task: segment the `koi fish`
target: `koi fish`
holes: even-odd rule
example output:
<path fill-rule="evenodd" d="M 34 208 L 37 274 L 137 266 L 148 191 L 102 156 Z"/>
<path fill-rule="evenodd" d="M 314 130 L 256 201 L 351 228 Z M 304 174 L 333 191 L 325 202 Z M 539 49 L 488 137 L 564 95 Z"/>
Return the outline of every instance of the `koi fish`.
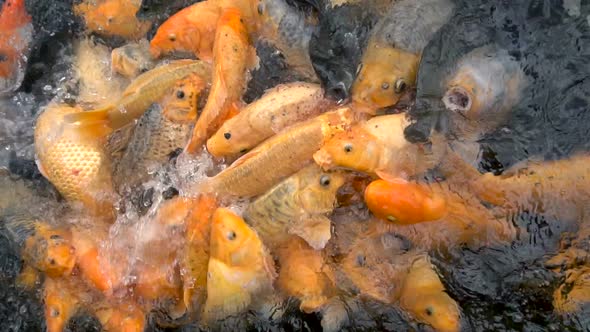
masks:
<path fill-rule="evenodd" d="M 117 0 L 86 0 L 74 6 L 74 13 L 84 19 L 88 30 L 102 35 L 111 36 L 119 36 L 126 39 L 138 39 L 144 36 L 151 27 L 151 22 L 141 21 L 136 18 L 136 14 L 138 11 L 141 3 L 137 1 Z"/>
<path fill-rule="evenodd" d="M 94 229 L 92 238 L 87 232 L 76 228 L 72 228 L 72 243 L 76 251 L 76 261 L 82 278 L 95 288 L 107 295 L 111 295 L 122 279 L 117 277 L 123 273 L 116 273 L 115 267 L 111 265 L 109 261 L 99 253 L 98 242 L 96 239 L 96 233 L 99 229 Z M 102 233 L 100 237 L 107 236 Z"/>
<path fill-rule="evenodd" d="M 329 276 L 332 272 L 325 262 L 322 253 L 310 247 L 306 242 L 299 238 L 292 236 L 277 252 L 280 263 L 280 268 L 277 283 L 277 287 L 288 295 L 298 298 L 301 301 L 300 308 L 303 312 L 309 313 L 316 312 L 321 309 L 336 292 L 335 287 L 332 282 L 333 277 Z"/>
<path fill-rule="evenodd" d="M 338 167 L 356 170 L 378 176 L 384 179 L 394 181 L 399 178 L 405 178 L 418 173 L 433 165 L 427 153 L 421 151 L 421 146 L 410 144 L 405 138 L 403 132 L 408 123 L 405 114 L 394 114 L 375 117 L 362 124 L 354 126 L 351 130 L 340 133 L 324 144 L 322 148 L 313 155 L 315 162 L 326 170 Z"/>
<path fill-rule="evenodd" d="M 123 97 L 115 103 L 95 110 L 76 113 L 67 115 L 64 120 L 69 126 L 85 128 L 89 136 L 98 137 L 105 134 L 101 132 L 94 132 L 90 130 L 98 123 L 103 124 L 99 127 L 105 127 L 109 129 L 106 135 L 127 125 L 140 117 L 148 109 L 150 105 L 164 97 L 177 81 L 182 79 L 193 73 L 199 76 L 205 82 L 209 82 L 210 72 L 210 66 L 200 61 L 190 60 L 176 60 L 155 68 L 137 77 L 126 89 L 123 93 Z"/>
<path fill-rule="evenodd" d="M 10 94 L 20 87 L 25 75 L 25 68 L 30 50 L 30 46 L 33 38 L 34 29 L 31 21 L 31 17 L 27 12 L 25 5 L 25 0 L 6 0 L 0 10 L 0 95 Z"/>
<path fill-rule="evenodd" d="M 356 109 L 374 114 L 378 109 L 395 105 L 404 94 L 415 86 L 419 62 L 422 51 L 434 34 L 441 26 L 447 22 L 453 12 L 453 2 L 446 0 L 404 0 L 396 2 L 389 10 L 387 14 L 376 24 L 371 33 L 368 44 L 362 58 L 358 74 L 352 86 L 352 100 Z M 411 35 L 407 31 L 412 31 Z"/>
<path fill-rule="evenodd" d="M 150 51 L 154 59 L 175 51 L 189 52 L 195 55 L 200 59 L 204 61 L 211 62 L 213 58 L 213 47 L 216 28 L 222 10 L 216 1 L 202 1 L 181 10 L 172 16 L 159 27 L 154 37 L 150 42 Z"/>
<path fill-rule="evenodd" d="M 217 157 L 226 157 L 244 153 L 281 130 L 296 123 L 319 114 L 327 104 L 323 97 L 323 91 L 319 85 L 300 82 L 298 82 L 281 85 L 269 90 L 259 99 L 250 104 L 240 111 L 238 115 L 226 121 L 221 127 L 207 142 L 207 151 Z"/>
<path fill-rule="evenodd" d="M 420 256 L 413 263 L 406 278 L 401 291 L 400 300 L 401 307 L 413 315 L 416 319 L 429 325 L 438 331 L 449 332 L 461 331 L 461 312 L 457 303 L 446 292 L 443 284 L 426 256 Z"/>
<path fill-rule="evenodd" d="M 71 317 L 75 315 L 79 308 L 88 303 L 90 299 L 85 293 L 87 293 L 73 278 L 46 278 L 44 283 L 43 296 L 45 318 L 48 332 L 62 332 Z"/>
<path fill-rule="evenodd" d="M 415 183 L 408 183 L 404 181 L 394 182 L 390 182 L 383 180 L 375 180 L 366 189 L 364 195 L 365 201 L 369 209 L 376 217 L 398 223 L 407 224 L 423 222 L 436 220 L 442 218 L 446 215 L 446 206 L 445 197 L 436 195 L 428 186 Z"/>
<path fill-rule="evenodd" d="M 206 83 L 196 74 L 190 74 L 187 77 L 177 82 L 164 99 L 161 104 L 154 104 L 142 115 L 134 129 L 126 149 L 121 158 L 115 165 L 114 180 L 118 187 L 124 186 L 130 187 L 140 182 L 150 174 L 149 170 L 168 161 L 170 154 L 184 146 L 190 137 L 191 127 L 197 119 L 197 110 L 198 98 Z"/>
<path fill-rule="evenodd" d="M 11 236 L 14 243 L 21 249 L 22 257 L 26 264 L 50 277 L 60 277 L 68 275 L 72 272 L 76 262 L 75 250 L 71 243 L 71 234 L 67 229 L 52 227 L 46 222 L 38 219 L 26 212 L 22 213 L 8 214 L 3 216 L 4 225 Z"/>
<path fill-rule="evenodd" d="M 555 290 L 553 296 L 553 305 L 557 312 L 563 315 L 571 314 L 580 310 L 584 304 L 590 302 L 590 270 L 586 265 L 580 268 L 568 270 L 566 273 L 566 277 L 562 285 Z"/>
<path fill-rule="evenodd" d="M 336 192 L 345 183 L 345 176 L 341 173 L 330 173 L 324 172 L 316 165 L 311 164 L 275 186 L 262 196 L 258 198 L 247 207 L 244 217 L 260 235 L 266 244 L 272 248 L 276 248 L 294 235 L 301 237 L 315 250 L 323 249 L 331 236 L 331 221 L 326 215 L 332 212 L 336 202 Z"/>
<path fill-rule="evenodd" d="M 71 203 L 80 202 L 92 214 L 110 219 L 114 218 L 113 205 L 116 197 L 113 189 L 111 173 L 111 162 L 104 148 L 108 128 L 99 123 L 87 128 L 68 126 L 65 122 L 65 116 L 83 112 L 80 108 L 54 104 L 48 106 L 37 120 L 35 130 L 35 147 L 37 158 L 37 164 L 41 172 L 57 189 Z M 91 136 L 98 133 L 97 137 Z"/>
<path fill-rule="evenodd" d="M 198 150 L 214 132 L 218 130 L 230 114 L 232 109 L 238 109 L 238 104 L 246 87 L 246 71 L 253 67 L 256 60 L 255 49 L 251 46 L 248 34 L 245 26 L 242 22 L 242 15 L 237 8 L 229 8 L 223 12 L 219 19 L 213 52 L 215 67 L 212 79 L 212 84 L 206 104 L 193 130 L 192 136 L 186 148 L 187 152 L 193 154 Z"/>
<path fill-rule="evenodd" d="M 203 183 L 198 183 L 192 186 L 191 190 L 203 192 L 216 193 L 221 196 L 227 195 L 234 196 L 250 197 L 262 194 L 286 177 L 298 171 L 310 161 L 313 155 L 323 144 L 327 140 L 337 133 L 343 131 L 355 121 L 353 111 L 346 106 L 337 110 L 325 113 L 317 117 L 293 126 L 277 135 L 273 136 L 251 151 L 238 159 L 232 165 L 213 177 L 208 179 Z"/>
<path fill-rule="evenodd" d="M 222 319 L 230 315 L 239 313 L 251 305 L 256 297 L 272 292 L 272 285 L 276 275 L 273 259 L 255 231 L 246 224 L 244 220 L 227 209 L 218 208 L 214 214 L 211 229 L 211 244 L 210 251 L 211 257 L 209 261 L 207 279 L 207 298 L 204 312 L 205 320 L 211 322 Z"/>

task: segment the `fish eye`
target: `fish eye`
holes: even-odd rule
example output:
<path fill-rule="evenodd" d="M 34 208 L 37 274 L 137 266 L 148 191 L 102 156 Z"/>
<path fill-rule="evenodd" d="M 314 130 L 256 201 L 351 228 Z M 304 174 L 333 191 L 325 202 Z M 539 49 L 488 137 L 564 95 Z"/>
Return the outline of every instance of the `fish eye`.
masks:
<path fill-rule="evenodd" d="M 233 241 L 236 237 L 237 236 L 235 232 L 234 231 L 230 231 L 229 233 L 228 231 L 227 238 L 228 240 Z"/>
<path fill-rule="evenodd" d="M 434 313 L 434 309 L 430 306 L 428 306 L 425 310 L 425 312 L 428 316 L 432 316 Z"/>
<path fill-rule="evenodd" d="M 224 138 L 228 140 L 231 139 L 231 134 L 230 132 L 226 132 L 225 134 L 224 132 Z"/>
<path fill-rule="evenodd" d="M 347 154 L 348 153 L 352 152 L 353 148 L 353 145 L 350 143 L 348 143 L 344 145 L 344 150 Z"/>
<path fill-rule="evenodd" d="M 385 82 L 381 85 L 381 87 L 383 90 L 387 90 L 389 87 L 389 83 Z"/>
<path fill-rule="evenodd" d="M 175 42 L 176 40 L 176 35 L 174 34 L 170 34 L 168 38 L 171 42 Z"/>
<path fill-rule="evenodd" d="M 54 260 L 53 258 L 49 260 L 49 264 L 53 266 L 53 265 L 57 265 L 56 264 L 55 258 Z"/>
<path fill-rule="evenodd" d="M 398 79 L 395 83 L 395 93 L 401 93 L 406 89 L 407 85 L 404 79 Z"/>
<path fill-rule="evenodd" d="M 52 307 L 50 311 L 50 315 L 51 317 L 55 317 L 59 316 L 60 313 L 58 309 L 53 307 Z"/>
<path fill-rule="evenodd" d="M 108 17 L 107 20 L 107 24 L 111 24 L 113 22 L 114 18 L 111 16 L 112 17 Z"/>
<path fill-rule="evenodd" d="M 330 182 L 330 177 L 327 175 L 322 175 L 320 178 L 320 185 L 324 187 L 325 187 L 329 186 L 331 181 Z"/>
<path fill-rule="evenodd" d="M 60 235 L 56 234 L 52 234 L 50 237 L 50 239 L 55 240 L 59 240 L 63 238 Z"/>
<path fill-rule="evenodd" d="M 183 99 L 185 96 L 185 94 L 183 90 L 178 90 L 176 95 L 178 99 Z"/>

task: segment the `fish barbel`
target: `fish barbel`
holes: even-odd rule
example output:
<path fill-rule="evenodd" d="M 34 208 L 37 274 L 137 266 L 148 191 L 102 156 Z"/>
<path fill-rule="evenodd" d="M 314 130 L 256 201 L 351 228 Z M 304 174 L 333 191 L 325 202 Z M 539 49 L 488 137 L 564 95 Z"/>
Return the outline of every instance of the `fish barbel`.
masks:
<path fill-rule="evenodd" d="M 323 144 L 327 140 L 337 133 L 343 131 L 355 121 L 351 108 L 343 107 L 336 110 L 325 113 L 317 117 L 288 128 L 267 140 L 248 153 L 237 160 L 229 167 L 213 177 L 208 179 L 204 183 L 194 184 L 191 190 L 215 193 L 221 196 L 227 195 L 234 196 L 250 197 L 262 194 L 286 177 L 298 171 L 310 161 L 313 155 Z"/>

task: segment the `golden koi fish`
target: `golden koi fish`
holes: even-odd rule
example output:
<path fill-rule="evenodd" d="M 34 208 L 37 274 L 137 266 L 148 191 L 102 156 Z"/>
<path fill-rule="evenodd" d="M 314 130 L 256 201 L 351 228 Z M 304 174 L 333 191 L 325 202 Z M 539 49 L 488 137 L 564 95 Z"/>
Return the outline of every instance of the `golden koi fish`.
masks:
<path fill-rule="evenodd" d="M 177 60 L 155 68 L 137 77 L 126 89 L 123 93 L 123 97 L 115 103 L 96 110 L 67 115 L 64 122 L 73 127 L 83 127 L 88 136 L 98 137 L 103 133 L 92 131 L 92 128 L 98 123 L 103 123 L 103 126 L 109 128 L 109 133 L 125 126 L 140 117 L 149 107 L 153 103 L 158 101 L 168 93 L 169 89 L 173 87 L 175 83 L 193 73 L 199 76 L 203 82 L 210 82 L 210 66 L 202 61 L 192 60 Z"/>
<path fill-rule="evenodd" d="M 107 36 L 119 36 L 128 39 L 135 39 L 143 37 L 151 27 L 151 22 L 143 21 L 138 20 L 136 16 L 141 3 L 137 1 L 119 0 L 86 0 L 81 3 L 74 6 L 74 13 L 82 17 L 86 24 L 88 30 Z"/>
<path fill-rule="evenodd" d="M 324 172 L 316 165 L 312 164 L 278 184 L 249 205 L 244 215 L 249 224 L 258 232 L 268 246 L 274 249 L 283 243 L 293 235 L 301 237 L 315 250 L 323 249 L 331 236 L 331 221 L 326 215 L 332 212 L 336 202 L 336 192 L 345 183 L 345 176 L 341 173 L 330 173 Z"/>
<path fill-rule="evenodd" d="M 242 109 L 239 114 L 225 122 L 221 127 L 207 142 L 207 151 L 217 157 L 229 157 L 246 152 L 268 138 L 287 127 L 317 115 L 328 105 L 323 97 L 324 92 L 319 85 L 300 82 L 276 86 L 278 87 L 269 90 L 259 99 Z"/>
<path fill-rule="evenodd" d="M 314 156 L 316 163 L 326 170 L 339 167 L 365 172 L 389 180 L 412 176 L 432 166 L 432 160 L 421 160 L 429 156 L 421 151 L 421 146 L 409 143 L 405 138 L 403 132 L 408 123 L 405 114 L 394 114 L 375 117 L 362 124 L 354 126 L 351 130 L 340 133 L 327 142 L 323 146 Z"/>
<path fill-rule="evenodd" d="M 53 104 L 47 107 L 37 120 L 35 131 L 35 147 L 37 158 L 37 163 L 41 172 L 69 202 L 81 202 L 91 214 L 103 216 L 108 219 L 114 218 L 113 205 L 116 197 L 114 192 L 111 175 L 111 161 L 105 150 L 107 128 L 102 124 L 96 123 L 86 128 L 74 127 L 67 125 L 64 118 L 68 115 L 72 115 L 84 112 L 79 108 Z M 97 133 L 101 135 L 92 136 Z"/>
<path fill-rule="evenodd" d="M 230 315 L 239 313 L 251 305 L 256 297 L 272 292 L 272 285 L 276 275 L 273 259 L 254 230 L 247 225 L 244 220 L 227 209 L 220 208 L 214 213 L 211 229 L 211 257 L 209 261 L 207 280 L 207 297 L 204 313 L 205 320 L 211 322 L 222 319 Z"/>
<path fill-rule="evenodd" d="M 168 161 L 171 153 L 184 146 L 190 137 L 191 128 L 197 118 L 197 110 L 198 98 L 206 83 L 196 74 L 192 74 L 177 82 L 160 105 L 155 103 L 139 120 L 137 126 L 133 129 L 133 133 L 125 151 L 115 167 L 114 180 L 118 187 L 124 186 L 129 187 L 141 182 L 149 173 L 150 169 Z"/>
<path fill-rule="evenodd" d="M 216 193 L 221 196 L 225 195 L 250 197 L 262 194 L 286 177 L 298 171 L 310 161 L 313 155 L 323 144 L 327 140 L 337 133 L 343 131 L 354 122 L 354 115 L 350 108 L 344 107 L 337 110 L 325 113 L 317 117 L 291 127 L 277 135 L 273 136 L 251 151 L 237 160 L 232 165 L 204 183 L 195 185 L 192 190 Z"/>
<path fill-rule="evenodd" d="M 192 154 L 199 150 L 209 137 L 218 130 L 234 109 L 239 109 L 238 105 L 245 90 L 247 81 L 246 76 L 248 70 L 254 66 L 256 60 L 255 49 L 251 46 L 247 30 L 242 21 L 242 14 L 237 8 L 229 8 L 224 11 L 219 19 L 213 51 L 215 68 L 212 79 L 212 83 L 207 102 L 193 130 L 193 134 L 187 146 L 186 151 Z"/>

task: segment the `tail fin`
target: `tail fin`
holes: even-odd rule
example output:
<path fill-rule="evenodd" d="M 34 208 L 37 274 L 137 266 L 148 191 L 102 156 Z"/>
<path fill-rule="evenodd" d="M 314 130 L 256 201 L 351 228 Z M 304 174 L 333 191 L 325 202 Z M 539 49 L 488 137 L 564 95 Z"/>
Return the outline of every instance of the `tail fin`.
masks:
<path fill-rule="evenodd" d="M 112 106 L 107 107 L 95 110 L 68 114 L 64 116 L 64 125 L 73 128 L 77 128 L 76 133 L 86 136 L 99 137 L 103 137 L 108 135 L 114 131 L 109 115 L 109 111 L 112 110 Z"/>

